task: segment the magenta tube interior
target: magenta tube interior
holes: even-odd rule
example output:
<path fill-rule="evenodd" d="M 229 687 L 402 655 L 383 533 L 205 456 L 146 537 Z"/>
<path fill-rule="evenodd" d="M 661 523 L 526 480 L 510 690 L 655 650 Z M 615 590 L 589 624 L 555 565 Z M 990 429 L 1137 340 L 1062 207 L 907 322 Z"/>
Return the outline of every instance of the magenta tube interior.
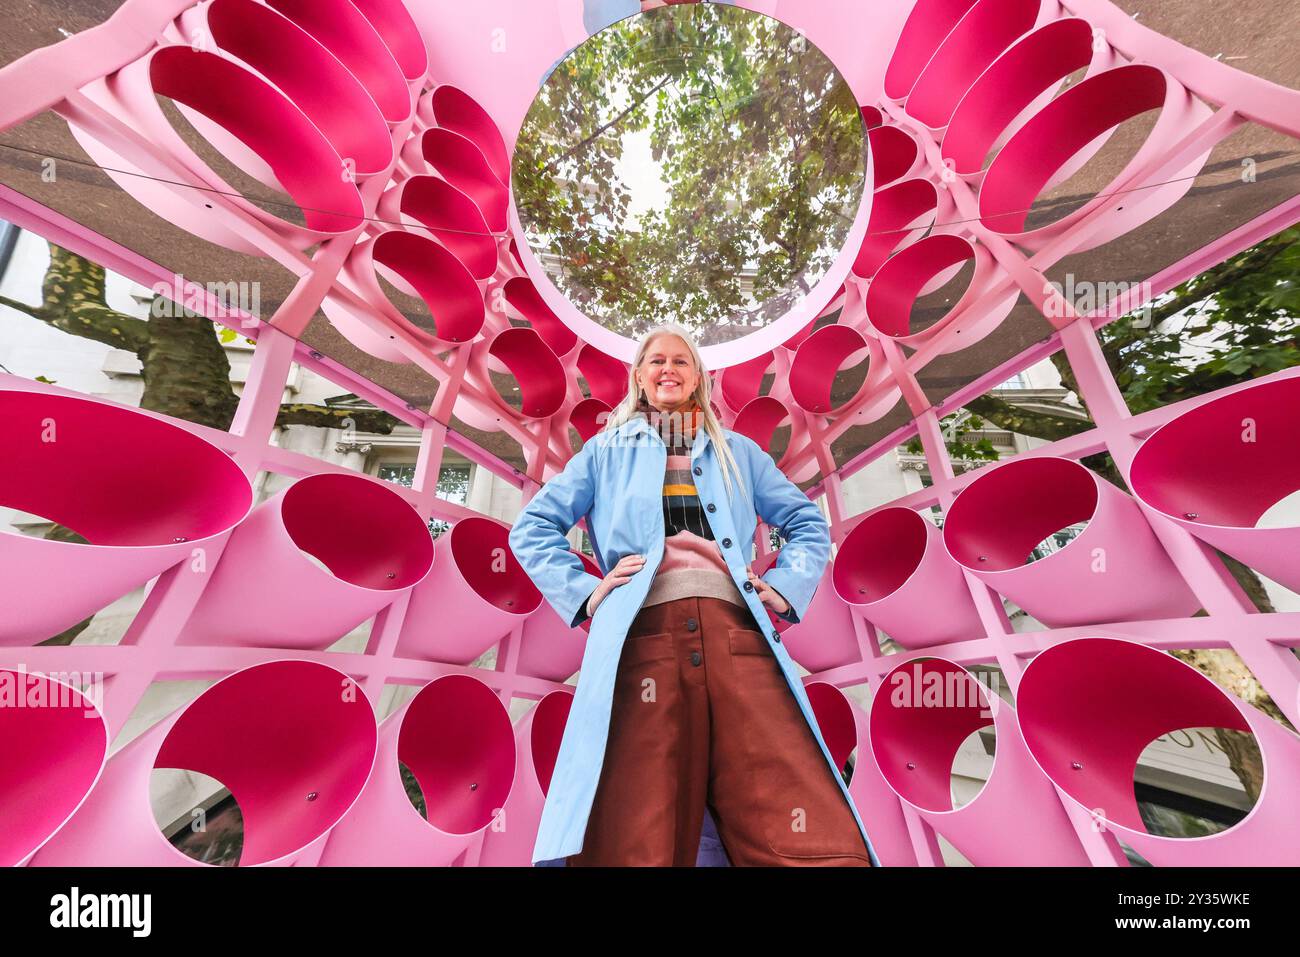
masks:
<path fill-rule="evenodd" d="M 471 834 L 489 825 L 498 809 L 503 807 L 512 789 L 516 760 L 513 730 L 506 708 L 494 692 L 481 681 L 469 675 L 449 675 L 430 682 L 412 700 L 404 712 L 398 740 L 398 759 L 413 773 L 423 793 L 428 823 L 449 834 Z M 388 768 L 385 773 L 399 774 L 399 768 Z"/>
<path fill-rule="evenodd" d="M 843 364 L 856 354 L 861 353 L 860 361 L 868 361 L 867 345 L 861 334 L 849 326 L 834 324 L 819 329 L 800 346 L 789 371 L 788 379 L 792 397 L 804 411 L 822 414 L 832 413 L 832 391 L 835 375 Z"/>
<path fill-rule="evenodd" d="M 915 238 L 917 231 L 933 222 L 938 202 L 937 188 L 927 179 L 907 179 L 884 188 L 874 194 L 867 233 L 852 268 L 854 274 L 863 278 L 871 278 L 899 246 Z"/>
<path fill-rule="evenodd" d="M 1295 415 L 1300 406 L 1300 378 L 1287 378 L 1249 387 L 1213 399 L 1176 417 L 1147 439 L 1133 460 L 1130 478 L 1132 490 L 1143 501 L 1167 515 L 1205 525 L 1253 529 L 1265 511 L 1300 488 L 1300 442 L 1296 441 Z"/>
<path fill-rule="evenodd" d="M 370 93 L 387 122 L 399 122 L 411 113 L 411 95 L 402 72 L 389 48 L 367 18 L 350 0 L 267 0 L 268 5 L 284 14 L 313 36 L 326 47 L 351 71 Z"/>
<path fill-rule="evenodd" d="M 907 662 L 889 673 L 873 697 L 870 721 L 872 749 L 883 776 L 895 791 L 915 806 L 934 812 L 954 811 L 951 792 L 952 765 L 960 748 L 970 735 L 995 723 L 986 693 L 970 673 L 952 662 L 930 658 Z"/>
<path fill-rule="evenodd" d="M 301 849 L 331 828 L 354 803 L 372 770 L 377 746 L 377 728 L 370 701 L 353 686 L 354 695 L 341 694 L 343 675 L 334 669 L 308 661 L 289 660 L 256 665 L 219 681 L 188 705 L 167 734 L 155 759 L 155 768 L 177 768 L 209 775 L 230 789 L 245 822 L 241 866 L 269 863 Z"/>
<path fill-rule="evenodd" d="M 423 40 L 415 23 L 402 0 L 350 0 L 366 18 L 388 48 L 399 67 L 405 79 L 412 81 L 423 78 L 428 68 L 428 56 Z"/>
<path fill-rule="evenodd" d="M 505 185 L 510 184 L 510 164 L 509 155 L 499 129 L 489 114 L 471 97 L 456 87 L 445 84 L 434 89 L 429 97 L 430 108 L 437 125 L 458 133 L 477 144 L 498 180 Z"/>
<path fill-rule="evenodd" d="M 342 160 L 322 134 L 296 106 L 251 72 L 224 57 L 179 46 L 158 48 L 150 61 L 149 74 L 154 92 L 196 110 L 243 142 L 267 164 L 301 210 L 308 229 L 324 232 L 343 232 L 360 226 L 363 209 L 356 185 L 342 174 Z"/>
<path fill-rule="evenodd" d="M 428 306 L 433 328 L 420 330 L 446 342 L 466 342 L 474 338 L 482 328 L 485 320 L 482 295 L 477 283 L 452 252 L 436 242 L 418 234 L 394 228 L 375 237 L 371 254 L 375 267 L 390 269 L 408 283 Z"/>
<path fill-rule="evenodd" d="M 857 727 L 853 713 L 853 706 L 844 693 L 828 682 L 809 682 L 805 689 L 816 721 L 837 768 L 842 771 L 857 746 Z"/>
<path fill-rule="evenodd" d="M 108 751 L 108 731 L 102 715 L 81 692 L 36 673 L 3 669 L 3 680 L 15 693 L 8 706 L 0 707 L 0 739 L 5 743 L 0 755 L 0 843 L 0 866 L 15 866 L 52 835 L 82 801 L 99 774 Z"/>
<path fill-rule="evenodd" d="M 927 542 L 926 520 L 911 509 L 903 507 L 888 507 L 875 512 L 858 522 L 842 542 L 833 561 L 832 581 L 837 593 L 847 603 L 859 605 L 878 601 L 894 593 L 914 574 L 924 555 Z"/>
<path fill-rule="evenodd" d="M 953 502 L 943 527 L 944 541 L 955 560 L 972 570 L 990 572 L 1023 567 L 1033 549 L 1051 534 L 1076 523 L 1090 520 L 1098 504 L 1097 478 L 1084 466 L 1069 460 L 1045 457 L 1016 460 L 993 468 L 966 487 Z"/>
<path fill-rule="evenodd" d="M 567 355 L 577 343 L 577 335 L 547 306 L 530 279 L 525 276 L 517 276 L 507 281 L 504 286 L 504 295 L 508 303 L 517 310 L 557 356 Z"/>
<path fill-rule="evenodd" d="M 984 225 L 1000 233 L 1015 234 L 1023 231 L 1032 206 L 1055 172 L 1093 141 L 1121 123 L 1163 106 L 1167 90 L 1165 78 L 1159 69 L 1144 65 L 1127 65 L 1098 74 L 1063 92 L 1013 135 L 990 165 L 979 192 L 979 210 Z"/>
<path fill-rule="evenodd" d="M 548 793 L 564 731 L 573 701 L 573 694 L 567 691 L 557 690 L 543 697 L 537 704 L 531 727 L 530 742 L 537 781 L 543 795 Z"/>
<path fill-rule="evenodd" d="M 487 279 L 496 271 L 497 251 L 495 240 L 474 201 L 438 176 L 419 174 L 404 181 L 399 187 L 401 212 L 426 227 L 456 256 L 475 279 Z"/>
<path fill-rule="evenodd" d="M 1134 775 L 1140 754 L 1155 739 L 1174 730 L 1190 728 L 1224 728 L 1249 732 L 1249 725 L 1229 697 L 1201 673 L 1164 652 L 1133 642 L 1107 638 L 1085 638 L 1066 641 L 1040 652 L 1027 667 L 1017 690 L 1018 718 L 1027 747 L 1051 780 L 1084 806 L 1103 810 L 1105 819 L 1146 834 L 1134 794 Z"/>
<path fill-rule="evenodd" d="M 743 406 L 730 427 L 734 431 L 750 438 L 770 454 L 775 431 L 790 418 L 790 412 L 784 403 L 772 396 L 760 396 Z"/>
<path fill-rule="evenodd" d="M 935 234 L 924 238 L 895 254 L 881 266 L 867 292 L 865 303 L 868 316 L 872 324 L 881 334 L 896 338 L 904 338 L 913 334 L 911 327 L 912 311 L 923 289 L 933 280 L 952 268 L 975 258 L 975 249 L 968 240 L 949 234 Z M 944 323 L 945 315 L 926 328 L 934 328 Z"/>
<path fill-rule="evenodd" d="M 420 137 L 421 152 L 426 162 L 456 188 L 471 198 L 492 230 L 503 233 L 508 230 L 507 210 L 509 198 L 507 189 L 496 177 L 480 149 L 475 143 L 458 133 L 442 128 L 432 128 L 424 131 Z"/>
<path fill-rule="evenodd" d="M 956 173 L 971 174 L 981 170 L 991 149 L 1004 130 L 1042 94 L 1091 62 L 1093 41 L 1090 24 L 1081 19 L 1070 18 L 1050 23 L 1023 38 L 993 63 L 968 89 L 953 113 L 942 143 L 943 156 L 952 159 Z"/>
<path fill-rule="evenodd" d="M 372 174 L 387 168 L 393 159 L 393 147 L 388 127 L 372 97 L 345 66 L 311 35 L 269 7 L 253 0 L 215 0 L 207 10 L 207 24 L 218 47 L 246 62 L 273 82 L 317 124 L 340 156 L 354 160 L 358 175 Z"/>
<path fill-rule="evenodd" d="M 28 392 L 0 391 L 0 416 L 6 424 L 8 438 L 4 467 L 0 469 L 0 504 L 52 520 L 79 533 L 95 546 L 153 546 L 206 538 L 231 528 L 247 514 L 253 493 L 243 472 L 226 453 L 182 428 L 132 410 L 78 398 Z M 93 468 L 93 481 L 86 480 Z"/>
<path fill-rule="evenodd" d="M 570 412 L 569 419 L 570 426 L 576 430 L 584 443 L 589 440 L 603 428 L 612 409 L 608 404 L 599 399 L 590 397 L 575 404 Z"/>
<path fill-rule="evenodd" d="M 1040 6 L 1040 0 L 979 0 L 953 29 L 924 68 L 907 99 L 907 113 L 935 130 L 947 124 L 961 96 L 990 64 L 1011 44 L 1034 25 Z"/>
<path fill-rule="evenodd" d="M 542 596 L 515 557 L 509 545 L 509 528 L 497 521 L 472 515 L 457 521 L 449 531 L 452 556 L 463 578 L 481 598 L 505 612 L 517 615 L 527 615 L 536 610 L 542 601 Z"/>
<path fill-rule="evenodd" d="M 870 153 L 874 166 L 874 188 L 878 189 L 889 184 L 903 176 L 911 169 L 919 154 L 918 145 L 908 134 L 898 127 L 890 126 L 882 126 L 868 131 Z"/>
<path fill-rule="evenodd" d="M 543 339 L 531 328 L 513 327 L 496 334 L 489 347 L 488 354 L 504 362 L 519 385 L 521 404 L 520 413 L 526 417 L 545 418 L 558 412 L 564 401 L 567 390 L 567 375 L 557 356 L 547 346 Z"/>
<path fill-rule="evenodd" d="M 286 492 L 281 511 L 285 528 L 297 547 L 321 561 L 336 577 L 359 587 L 381 590 L 394 590 L 412 586 L 428 574 L 433 558 L 433 543 L 427 527 L 407 501 L 380 483 L 360 477 L 338 474 L 319 474 L 302 478 Z"/>
<path fill-rule="evenodd" d="M 582 346 L 577 357 L 577 368 L 587 385 L 591 396 L 601 399 L 612 408 L 622 401 L 628 390 L 629 369 L 627 365 L 588 343 Z"/>
<path fill-rule="evenodd" d="M 738 409 L 759 396 L 763 378 L 771 366 L 774 359 L 774 353 L 769 351 L 753 359 L 725 368 L 718 373 L 719 383 L 723 397 L 730 408 Z"/>
<path fill-rule="evenodd" d="M 964 14 L 975 4 L 976 0 L 919 0 L 910 13 L 896 44 L 884 78 L 884 94 L 891 99 L 902 99 L 908 96 L 925 66 Z"/>

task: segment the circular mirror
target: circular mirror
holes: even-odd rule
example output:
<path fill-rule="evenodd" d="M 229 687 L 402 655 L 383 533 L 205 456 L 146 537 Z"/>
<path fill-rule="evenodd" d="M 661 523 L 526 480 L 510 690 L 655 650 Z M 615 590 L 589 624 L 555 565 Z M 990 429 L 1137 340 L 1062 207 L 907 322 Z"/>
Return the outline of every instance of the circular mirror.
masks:
<path fill-rule="evenodd" d="M 525 267 L 549 305 L 584 338 L 611 354 L 631 360 L 635 338 L 657 322 L 673 319 L 693 330 L 712 365 L 729 364 L 768 350 L 803 327 L 828 303 L 846 274 L 865 229 L 870 189 L 865 126 L 853 92 L 836 68 L 805 36 L 772 17 L 727 4 L 701 3 L 659 7 L 614 23 L 575 48 L 547 74 L 519 132 L 512 163 L 513 222 Z"/>

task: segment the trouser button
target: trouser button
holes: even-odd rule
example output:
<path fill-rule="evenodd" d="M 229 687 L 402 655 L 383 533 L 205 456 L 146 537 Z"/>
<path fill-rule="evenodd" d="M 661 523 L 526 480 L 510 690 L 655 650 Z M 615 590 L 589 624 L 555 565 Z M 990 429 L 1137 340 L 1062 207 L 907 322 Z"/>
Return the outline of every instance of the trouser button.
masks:
<path fill-rule="evenodd" d="M 693 666 L 700 666 L 702 659 L 701 654 L 697 651 L 691 653 L 691 662 Z"/>
<path fill-rule="evenodd" d="M 688 618 L 686 622 L 686 627 L 688 631 L 693 632 L 698 629 L 698 623 L 696 619 L 692 618 Z"/>

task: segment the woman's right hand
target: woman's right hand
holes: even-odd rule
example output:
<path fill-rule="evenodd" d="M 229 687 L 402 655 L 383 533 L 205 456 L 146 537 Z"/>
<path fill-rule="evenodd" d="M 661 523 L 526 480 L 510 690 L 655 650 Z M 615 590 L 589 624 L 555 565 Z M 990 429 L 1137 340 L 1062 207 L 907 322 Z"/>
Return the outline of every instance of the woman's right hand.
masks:
<path fill-rule="evenodd" d="M 622 557 L 597 587 L 588 600 L 587 612 L 589 616 L 594 616 L 597 608 L 606 595 L 614 588 L 627 583 L 635 573 L 641 570 L 645 563 L 645 557 L 636 553 Z"/>

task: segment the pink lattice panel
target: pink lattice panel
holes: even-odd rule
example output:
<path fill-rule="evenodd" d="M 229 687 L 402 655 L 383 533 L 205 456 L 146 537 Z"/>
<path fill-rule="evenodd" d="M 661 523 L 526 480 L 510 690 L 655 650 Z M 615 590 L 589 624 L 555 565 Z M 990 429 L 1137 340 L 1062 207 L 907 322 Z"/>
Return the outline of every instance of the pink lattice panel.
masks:
<path fill-rule="evenodd" d="M 161 835 L 149 807 L 149 775 L 162 766 L 204 772 L 230 788 L 246 820 L 242 864 L 527 864 L 573 694 L 563 684 L 580 664 L 587 632 L 561 623 L 509 553 L 506 525 L 436 497 L 440 455 L 451 446 L 531 494 L 566 463 L 570 429 L 587 441 L 627 390 L 631 342 L 593 323 L 560 295 L 524 242 L 511 187 L 510 152 L 540 76 L 582 36 L 575 3 L 429 0 L 128 0 L 110 21 L 0 70 L 0 130 L 53 109 L 95 163 L 141 206 L 205 241 L 277 264 L 297 283 L 276 313 L 240 330 L 258 343 L 233 429 L 224 433 L 0 374 L 0 410 L 8 430 L 0 503 L 68 525 L 87 545 L 1 534 L 0 674 L 86 670 L 111 676 L 102 706 L 0 711 L 6 754 L 0 765 L 0 856 L 6 863 L 195 865 Z M 801 624 L 773 623 L 809 678 L 809 696 L 836 761 L 853 763 L 852 794 L 886 866 L 939 865 L 938 834 L 975 864 L 1124 865 L 1117 835 L 1155 864 L 1300 863 L 1292 805 L 1300 764 L 1295 736 L 1162 651 L 1192 645 L 1233 649 L 1292 723 L 1300 723 L 1300 615 L 1256 613 L 1209 545 L 1292 588 L 1300 588 L 1300 529 L 1255 527 L 1263 512 L 1300 486 L 1300 451 L 1289 423 L 1300 394 L 1294 370 L 1132 417 L 1092 337 L 1109 315 L 1080 315 L 1043 278 L 1064 257 L 1113 241 L 1176 205 L 1217 144 L 1249 122 L 1296 137 L 1300 96 L 1166 40 L 1104 0 L 890 0 L 864 20 L 859 0 L 740 2 L 794 26 L 837 64 L 861 104 L 871 178 L 848 241 L 817 288 L 788 315 L 752 336 L 706 349 L 722 423 L 767 447 L 788 427 L 781 469 L 825 499 L 837 551 Z M 1210 838 L 1182 841 L 1146 833 L 1133 802 L 1133 764 L 1152 737 L 1191 724 L 1253 731 L 1264 753 L 1264 793 L 1246 820 Z M 279 448 L 269 440 L 292 361 L 326 374 L 421 430 L 415 487 L 390 486 Z M 1096 427 L 1003 463 L 955 476 L 938 424 L 941 415 L 1062 348 Z M 934 404 L 918 382 L 929 364 L 998 332 L 1021 298 L 1042 312 L 1054 335 Z M 412 365 L 438 383 L 432 406 L 420 409 L 296 341 L 319 308 L 344 338 L 375 359 Z M 1110 184 L 1045 226 L 1029 222 L 1037 200 L 1085 166 L 1125 123 L 1144 115 L 1155 125 Z M 916 436 L 935 484 L 862 515 L 848 513 L 843 480 Z M 150 285 L 168 272 L 7 190 L 0 212 Z M 1152 277 L 1155 296 L 1300 218 L 1294 199 Z M 148 597 L 118 646 L 36 645 L 151 580 Z M 202 677 L 218 682 L 106 759 L 109 747 L 153 681 Z M 157 98 L 168 98 L 213 152 L 300 211 L 298 219 L 271 213 L 225 180 L 174 126 Z M 979 730 L 996 734 L 996 760 L 977 796 L 953 807 L 953 755 Z M 833 454 L 851 427 L 876 423 L 903 401 L 909 422 L 846 463 Z M 520 443 L 528 459 L 522 474 L 449 430 L 450 417 Z M 912 307 L 967 266 L 970 284 L 936 323 L 913 329 Z M 249 479 L 264 470 L 294 478 L 287 490 L 254 509 Z M 1066 548 L 1026 565 L 1031 548 L 1069 522 L 1086 526 Z M 1077 460 L 1107 450 L 1134 494 L 1123 493 Z M 966 693 L 925 707 L 898 686 L 931 680 Z M 378 726 L 373 703 L 388 684 L 419 689 Z M 979 686 L 974 666 L 998 665 L 1015 706 Z M 1002 606 L 1005 596 L 1046 625 L 1017 635 Z M 369 620 L 370 638 L 356 654 L 323 650 Z M 429 316 L 414 319 L 389 300 L 389 288 L 424 301 Z M 832 398 L 835 375 L 857 372 L 862 384 L 847 401 Z M 537 702 L 512 729 L 507 706 L 517 697 Z M 484 55 L 496 28 L 509 31 L 508 53 Z M 756 572 L 776 560 L 760 524 Z M 400 767 L 418 782 L 425 811 L 413 807 Z M 424 523 L 433 516 L 454 524 L 431 544 Z M 866 685 L 872 700 L 863 709 L 839 689 Z M 942 532 L 921 515 L 937 504 L 947 513 Z M 502 396 L 492 376 L 513 377 L 519 396 Z M 903 650 L 885 653 L 877 627 Z M 494 668 L 472 664 L 495 648 Z"/>

